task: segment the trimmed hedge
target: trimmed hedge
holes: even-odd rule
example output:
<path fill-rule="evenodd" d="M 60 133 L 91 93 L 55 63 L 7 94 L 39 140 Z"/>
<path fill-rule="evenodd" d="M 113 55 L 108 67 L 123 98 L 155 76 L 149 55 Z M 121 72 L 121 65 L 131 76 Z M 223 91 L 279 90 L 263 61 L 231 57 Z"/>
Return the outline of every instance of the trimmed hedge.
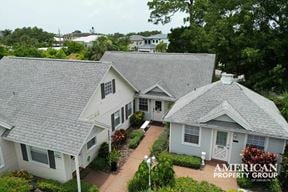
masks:
<path fill-rule="evenodd" d="M 166 187 L 155 190 L 154 192 L 224 192 L 222 189 L 216 186 L 205 181 L 199 182 L 196 181 L 191 178 L 187 177 L 181 177 L 176 179 L 175 186 L 173 187 Z"/>
<path fill-rule="evenodd" d="M 157 156 L 162 152 L 167 150 L 168 149 L 169 141 L 169 135 L 167 127 L 164 132 L 162 132 L 160 136 L 158 138 L 154 143 L 152 147 L 150 152 L 155 156 Z"/>
<path fill-rule="evenodd" d="M 196 169 L 200 169 L 201 165 L 201 159 L 200 157 L 185 155 L 181 154 L 177 154 L 165 152 L 163 152 L 160 154 L 160 158 L 166 158 L 171 159 L 174 165 Z"/>
<path fill-rule="evenodd" d="M 134 149 L 137 148 L 137 147 L 144 136 L 144 132 L 141 130 L 135 130 L 131 132 L 130 136 L 129 147 L 130 148 Z"/>
<path fill-rule="evenodd" d="M 35 188 L 33 189 L 32 183 L 34 183 L 36 188 L 37 188 L 44 192 L 76 192 L 78 191 L 77 186 L 77 181 L 75 180 L 71 180 L 66 183 L 63 184 L 53 180 L 44 179 L 36 177 L 34 177 L 27 172 L 25 171 L 19 170 L 21 171 L 10 172 L 0 177 L 0 191 L 3 192 L 29 192 L 33 190 L 34 192 Z M 81 181 L 81 186 L 82 192 L 99 192 L 98 188 L 95 186 Z"/>

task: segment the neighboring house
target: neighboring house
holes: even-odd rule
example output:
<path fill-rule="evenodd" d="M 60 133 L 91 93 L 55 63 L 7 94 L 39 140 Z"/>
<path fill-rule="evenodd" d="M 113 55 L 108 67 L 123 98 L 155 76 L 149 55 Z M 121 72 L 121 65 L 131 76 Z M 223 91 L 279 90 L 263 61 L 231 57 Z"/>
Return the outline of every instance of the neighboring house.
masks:
<path fill-rule="evenodd" d="M 169 45 L 169 42 L 167 34 L 155 34 L 157 35 L 153 35 L 148 37 L 144 37 L 144 44 L 140 45 L 137 50 L 140 52 L 148 52 L 152 53 L 156 52 L 156 46 L 161 42 L 165 43 L 165 44 Z"/>
<path fill-rule="evenodd" d="M 206 152 L 206 160 L 214 159 L 224 161 L 230 163 L 240 163 L 241 159 L 240 152 L 248 145 L 254 145 L 261 149 L 278 154 L 283 153 L 288 137 L 288 125 L 273 102 L 234 81 L 233 75 L 223 73 L 221 80 L 195 90 L 180 98 L 174 105 L 165 118 L 165 122 L 170 122 L 170 152 L 199 156 L 202 152 Z"/>
<path fill-rule="evenodd" d="M 158 121 L 162 121 L 164 116 L 168 111 L 170 106 L 178 99 L 192 90 L 208 84 L 212 82 L 215 59 L 215 54 L 188 54 L 166 53 L 153 53 L 125 52 L 106 52 L 101 59 L 103 61 L 109 61 L 113 62 L 115 66 L 139 91 L 135 96 L 136 110 L 145 112 L 145 118 L 151 120 Z"/>
<path fill-rule="evenodd" d="M 127 128 L 129 124 L 129 117 L 132 113 L 134 95 L 136 90 L 110 63 L 106 62 L 73 61 L 65 60 L 22 58 L 4 57 L 0 62 L 0 129 L 2 137 L 0 139 L 0 173 L 7 170 L 24 169 L 37 176 L 64 182 L 70 180 L 74 171 L 79 167 L 86 167 L 94 158 L 100 145 L 108 139 L 108 129 Z"/>
<path fill-rule="evenodd" d="M 64 40 L 65 39 L 61 36 L 55 36 L 54 38 L 53 47 L 59 47 L 63 46 Z"/>
<path fill-rule="evenodd" d="M 130 42 L 129 49 L 132 50 L 137 51 L 139 46 L 145 45 L 144 44 L 144 36 L 138 35 L 132 35 L 129 37 L 131 44 Z"/>
<path fill-rule="evenodd" d="M 87 36 L 79 37 L 72 39 L 72 41 L 80 43 L 86 46 L 86 47 L 90 47 L 92 46 L 94 41 L 95 41 L 100 37 L 102 36 L 100 35 L 91 35 Z"/>

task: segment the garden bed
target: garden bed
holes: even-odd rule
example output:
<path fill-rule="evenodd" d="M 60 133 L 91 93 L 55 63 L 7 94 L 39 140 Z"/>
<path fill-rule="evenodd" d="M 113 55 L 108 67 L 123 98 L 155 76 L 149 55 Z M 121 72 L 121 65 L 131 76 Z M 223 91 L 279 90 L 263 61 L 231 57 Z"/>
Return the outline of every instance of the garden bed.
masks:
<path fill-rule="evenodd" d="M 140 143 L 144 136 L 142 129 L 128 128 L 126 131 L 122 130 L 120 130 L 116 133 L 115 131 L 112 148 L 119 152 L 118 167 L 118 172 L 121 168 L 126 162 L 131 153 L 135 150 Z M 108 154 L 108 145 L 107 142 L 103 149 L 100 148 L 98 156 L 94 159 L 90 165 L 90 168 L 97 170 L 103 171 L 107 173 L 111 172 L 109 164 L 108 165 L 109 160 L 107 159 L 109 155 Z"/>

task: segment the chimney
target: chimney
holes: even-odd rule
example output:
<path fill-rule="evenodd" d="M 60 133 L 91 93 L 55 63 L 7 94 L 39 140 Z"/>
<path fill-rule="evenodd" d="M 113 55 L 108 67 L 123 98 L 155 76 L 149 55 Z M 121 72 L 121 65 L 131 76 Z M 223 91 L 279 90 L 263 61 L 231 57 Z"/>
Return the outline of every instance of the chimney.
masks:
<path fill-rule="evenodd" d="M 231 74 L 230 74 L 223 72 L 221 75 L 221 82 L 224 84 L 230 85 L 231 84 L 234 82 L 234 77 L 233 76 L 235 75 Z"/>

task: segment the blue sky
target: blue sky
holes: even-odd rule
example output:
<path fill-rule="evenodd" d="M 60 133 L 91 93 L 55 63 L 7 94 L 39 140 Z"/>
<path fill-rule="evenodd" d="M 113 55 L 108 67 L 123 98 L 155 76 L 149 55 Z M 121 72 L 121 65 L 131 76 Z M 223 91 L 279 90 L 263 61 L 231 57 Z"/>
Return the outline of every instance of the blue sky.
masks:
<path fill-rule="evenodd" d="M 149 10 L 147 4 L 148 0 L 6 0 L 1 3 L 0 10 L 0 16 L 1 20 L 0 25 L 0 30 L 7 29 L 14 29 L 18 27 L 31 26 L 37 26 L 42 28 L 47 31 L 57 33 L 58 29 L 60 29 L 62 33 L 67 33 L 78 29 L 86 33 L 93 25 L 96 32 L 105 33 L 110 33 L 119 32 L 123 33 L 148 30 L 160 30 L 166 33 L 170 31 L 170 29 L 183 25 L 183 20 L 184 14 L 176 14 L 172 22 L 164 26 L 162 24 L 156 25 L 148 22 L 149 14 Z"/>

